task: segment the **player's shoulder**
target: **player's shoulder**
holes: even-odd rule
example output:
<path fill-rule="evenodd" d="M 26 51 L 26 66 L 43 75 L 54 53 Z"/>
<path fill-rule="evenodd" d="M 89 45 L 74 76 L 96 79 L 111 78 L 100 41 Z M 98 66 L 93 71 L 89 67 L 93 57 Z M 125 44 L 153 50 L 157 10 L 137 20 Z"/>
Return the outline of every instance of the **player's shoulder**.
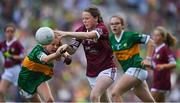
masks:
<path fill-rule="evenodd" d="M 109 34 L 108 30 L 106 26 L 103 22 L 101 22 L 97 24 L 96 29 L 98 31 L 103 33 L 104 34 Z"/>
<path fill-rule="evenodd" d="M 124 31 L 123 34 L 124 37 L 127 38 L 133 38 L 137 36 L 138 34 L 138 32 L 130 31 Z"/>
<path fill-rule="evenodd" d="M 107 30 L 107 29 L 106 25 L 102 22 L 100 23 L 98 23 L 96 27 L 97 28 L 99 28 L 103 30 Z"/>
<path fill-rule="evenodd" d="M 36 44 L 32 50 L 32 52 L 43 51 L 45 49 L 41 46 L 43 45 L 37 44 L 37 46 Z"/>
<path fill-rule="evenodd" d="M 41 50 L 43 50 L 44 49 L 42 45 L 38 44 L 33 48 L 35 48 Z"/>
<path fill-rule="evenodd" d="M 79 32 L 85 32 L 87 30 L 85 26 L 83 24 L 81 25 L 74 31 Z"/>
<path fill-rule="evenodd" d="M 32 58 L 42 52 L 45 52 L 43 47 L 39 44 L 38 44 L 34 46 L 34 49 L 33 47 L 30 53 L 29 52 L 29 57 Z"/>
<path fill-rule="evenodd" d="M 113 39 L 115 34 L 114 34 L 111 32 L 110 31 L 109 38 L 111 41 Z"/>
<path fill-rule="evenodd" d="M 0 41 L 0 45 L 2 45 L 6 44 L 6 40 L 2 40 L 4 41 Z"/>
<path fill-rule="evenodd" d="M 171 48 L 167 45 L 165 44 L 162 48 L 162 50 L 169 52 L 171 52 Z"/>
<path fill-rule="evenodd" d="M 22 45 L 18 39 L 14 41 L 13 44 L 18 45 Z"/>
<path fill-rule="evenodd" d="M 132 31 L 124 31 L 124 34 L 129 35 L 136 35 L 140 33 L 133 31 Z"/>

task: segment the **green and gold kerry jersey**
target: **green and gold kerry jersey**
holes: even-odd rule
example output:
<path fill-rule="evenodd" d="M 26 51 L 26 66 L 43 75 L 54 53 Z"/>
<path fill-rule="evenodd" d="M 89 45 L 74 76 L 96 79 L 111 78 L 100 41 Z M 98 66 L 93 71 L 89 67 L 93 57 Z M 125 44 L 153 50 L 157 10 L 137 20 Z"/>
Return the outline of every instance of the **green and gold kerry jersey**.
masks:
<path fill-rule="evenodd" d="M 45 55 L 47 55 L 47 54 L 44 49 L 41 45 L 36 45 L 33 49 L 29 54 L 30 55 L 26 56 L 22 63 L 22 68 L 19 74 L 18 82 L 18 86 L 25 91 L 31 94 L 33 94 L 35 93 L 37 88 L 41 83 L 46 81 L 50 79 L 52 77 L 53 73 L 53 62 L 47 63 L 46 63 L 42 61 L 41 62 L 41 58 Z"/>
<path fill-rule="evenodd" d="M 109 38 L 111 46 L 112 49 L 117 59 L 121 65 L 124 71 L 126 71 L 128 68 L 133 67 L 146 69 L 141 65 L 142 59 L 142 57 L 141 59 L 139 52 L 140 54 L 140 45 L 138 44 L 143 44 L 147 43 L 150 37 L 150 36 L 144 34 L 140 34 L 136 32 L 122 31 L 122 32 L 119 38 L 118 38 L 112 33 Z"/>

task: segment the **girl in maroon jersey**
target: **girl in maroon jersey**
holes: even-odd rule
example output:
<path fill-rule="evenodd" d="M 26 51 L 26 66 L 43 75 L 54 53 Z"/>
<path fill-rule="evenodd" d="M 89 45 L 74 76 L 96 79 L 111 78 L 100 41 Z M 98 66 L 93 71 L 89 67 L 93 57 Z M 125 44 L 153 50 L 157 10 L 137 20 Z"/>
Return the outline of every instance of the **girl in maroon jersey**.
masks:
<path fill-rule="evenodd" d="M 23 58 L 24 58 L 23 47 L 20 43 L 15 37 L 15 26 L 13 24 L 9 24 L 4 28 L 5 36 L 5 41 L 1 42 L 0 45 L 0 50 L 2 53 L 4 57 L 4 66 L 5 70 L 1 77 L 0 86 L 0 102 L 4 101 L 4 96 L 7 92 L 7 91 L 11 85 L 12 84 L 16 86 L 17 86 L 18 75 L 20 71 L 20 65 Z"/>
<path fill-rule="evenodd" d="M 82 44 L 84 48 L 85 53 L 87 60 L 87 70 L 86 75 L 92 89 L 90 95 L 90 100 L 93 102 L 98 102 L 102 101 L 104 102 L 108 102 L 108 99 L 106 93 L 107 88 L 112 84 L 115 78 L 116 72 L 115 64 L 113 62 L 113 54 L 110 45 L 108 41 L 108 36 L 109 34 L 107 29 L 102 20 L 100 13 L 98 9 L 94 7 L 92 7 L 85 9 L 82 13 L 82 17 L 83 25 L 82 25 L 74 32 L 55 31 L 61 38 L 67 36 L 71 37 L 75 37 L 71 45 L 64 44 L 59 48 L 62 52 L 66 50 L 71 54 L 75 53 L 75 52 L 81 43 Z"/>
<path fill-rule="evenodd" d="M 170 90 L 171 88 L 170 77 L 171 69 L 175 68 L 176 66 L 176 62 L 172 52 L 171 53 L 170 47 L 175 45 L 176 41 L 176 38 L 171 34 L 165 30 L 165 28 L 158 26 L 160 27 L 155 28 L 155 30 L 153 32 L 152 37 L 155 43 L 155 50 L 152 57 L 152 68 L 154 69 L 153 72 L 154 72 L 152 88 L 151 87 L 151 92 L 153 96 L 157 102 L 164 102 L 165 100 L 165 96 L 166 92 Z"/>

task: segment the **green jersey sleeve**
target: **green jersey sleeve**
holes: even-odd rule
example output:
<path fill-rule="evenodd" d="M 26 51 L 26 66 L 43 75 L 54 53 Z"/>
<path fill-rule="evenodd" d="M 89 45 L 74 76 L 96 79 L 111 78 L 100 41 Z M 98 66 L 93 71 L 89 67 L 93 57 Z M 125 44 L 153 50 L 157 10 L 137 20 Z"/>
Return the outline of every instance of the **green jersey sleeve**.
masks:
<path fill-rule="evenodd" d="M 36 54 L 36 56 L 42 63 L 42 57 L 47 56 L 44 52 L 40 51 L 39 50 Z"/>
<path fill-rule="evenodd" d="M 144 34 L 140 34 L 136 32 L 135 31 L 132 35 L 132 37 L 131 37 L 134 42 L 137 43 L 141 44 L 145 44 L 149 41 L 150 37 L 149 35 Z"/>

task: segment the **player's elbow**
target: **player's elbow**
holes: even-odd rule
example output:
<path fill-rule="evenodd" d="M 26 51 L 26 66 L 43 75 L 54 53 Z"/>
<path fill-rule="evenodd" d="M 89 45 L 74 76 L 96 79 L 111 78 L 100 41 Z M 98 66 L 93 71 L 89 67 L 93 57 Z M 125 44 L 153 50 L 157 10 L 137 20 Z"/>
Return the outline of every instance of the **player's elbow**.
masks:
<path fill-rule="evenodd" d="M 90 31 L 92 32 L 87 32 L 86 39 L 92 39 L 97 38 L 97 35 L 95 31 Z"/>
<path fill-rule="evenodd" d="M 46 63 L 50 61 L 48 58 L 44 57 L 41 59 L 41 61 Z"/>

